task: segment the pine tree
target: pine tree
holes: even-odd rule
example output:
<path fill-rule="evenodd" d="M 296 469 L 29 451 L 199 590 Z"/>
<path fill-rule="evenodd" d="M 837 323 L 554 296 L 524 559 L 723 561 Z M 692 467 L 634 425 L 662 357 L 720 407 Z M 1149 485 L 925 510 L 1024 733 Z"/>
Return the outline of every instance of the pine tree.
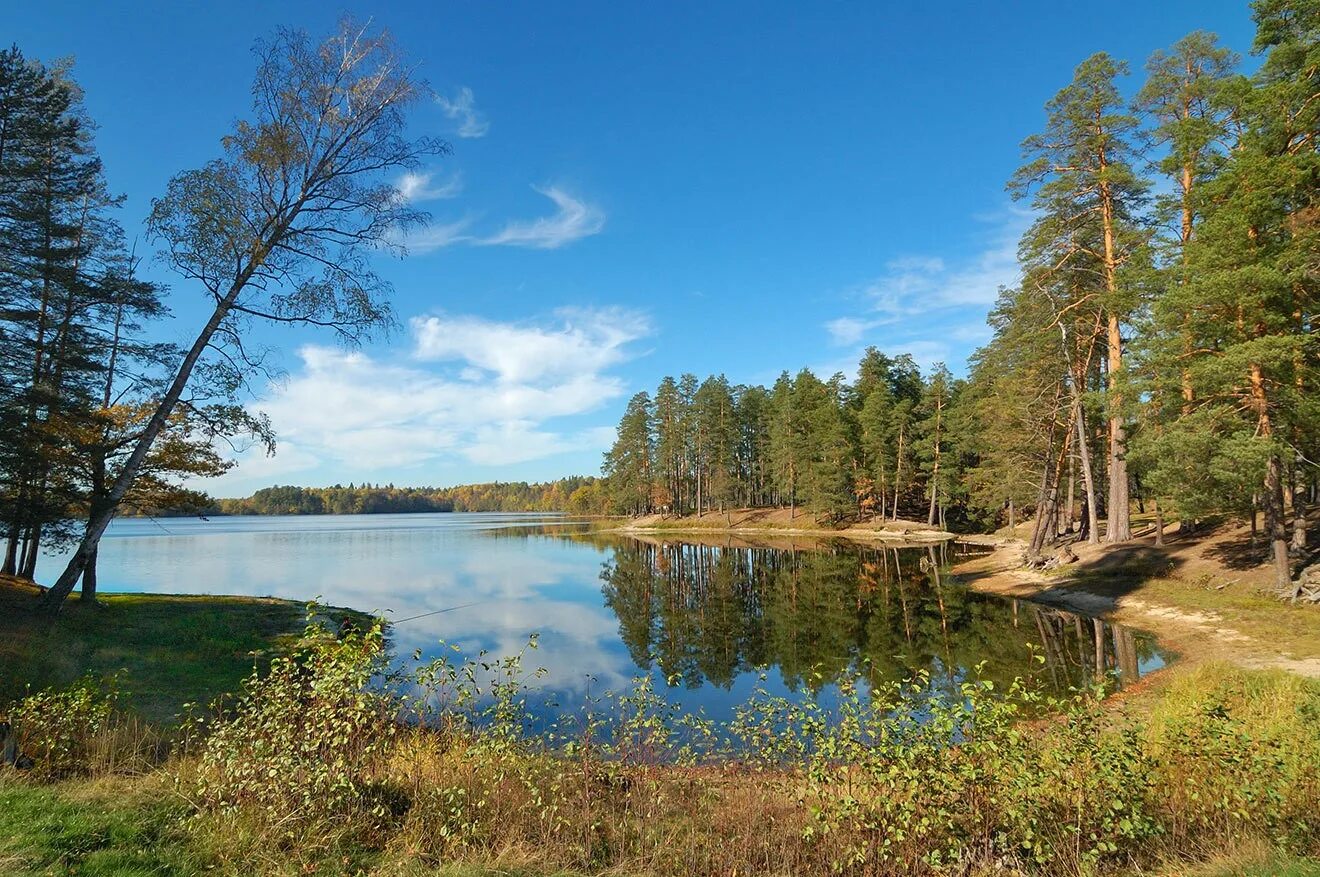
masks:
<path fill-rule="evenodd" d="M 654 399 L 655 445 L 655 477 L 663 489 L 658 506 L 680 512 L 683 510 L 683 479 L 686 443 L 683 428 L 687 420 L 686 407 L 678 386 L 672 377 L 666 376 L 658 386 Z"/>
<path fill-rule="evenodd" d="M 738 387 L 735 396 L 735 418 L 737 426 L 737 441 L 735 457 L 735 478 L 742 487 L 740 494 L 742 504 L 752 507 L 771 504 L 769 435 L 770 421 L 770 395 L 762 386 Z"/>
<path fill-rule="evenodd" d="M 106 326 L 161 314 L 158 288 L 136 282 L 113 211 L 121 201 L 108 195 L 92 140 L 92 126 L 81 105 L 82 95 L 67 65 L 46 68 L 13 49 L 0 54 L 0 221 L 7 244 L 0 266 L 0 287 L 6 304 L 0 311 L 0 372 L 7 390 L 0 393 L 5 449 L 0 455 L 4 520 L 7 531 L 4 571 L 32 578 L 41 545 L 73 538 L 79 506 L 86 507 L 88 447 L 84 440 L 96 426 L 106 374 L 113 372 L 116 346 Z"/>
<path fill-rule="evenodd" d="M 947 420 L 955 384 L 951 372 L 940 362 L 931 373 L 918 412 L 917 431 L 919 435 L 918 450 L 928 503 L 927 523 L 932 526 L 938 523 L 943 526 L 945 519 L 945 507 L 952 492 L 951 462 Z"/>
<path fill-rule="evenodd" d="M 1186 506 L 1204 505 L 1207 495 L 1231 496 L 1246 473 L 1258 484 L 1278 589 L 1284 594 L 1292 591 L 1284 489 L 1294 448 L 1313 427 L 1316 410 L 1307 388 L 1314 386 L 1316 357 L 1312 336 L 1318 289 L 1313 255 L 1320 250 L 1320 160 L 1315 149 L 1320 123 L 1320 4 L 1271 2 L 1257 4 L 1257 51 L 1269 52 L 1252 86 L 1225 90 L 1236 105 L 1227 110 L 1244 121 L 1240 140 L 1216 175 L 1199 187 L 1196 203 L 1203 218 L 1185 249 L 1188 283 L 1171 286 L 1156 308 L 1160 326 L 1169 327 L 1183 314 L 1194 354 L 1186 358 L 1194 402 L 1187 414 L 1167 426 L 1156 448 L 1158 481 Z M 1198 453 L 1208 435 L 1214 437 L 1213 447 Z M 1180 347 L 1181 334 L 1165 341 Z"/>
<path fill-rule="evenodd" d="M 1126 66 L 1101 52 L 1080 63 L 1072 82 L 1047 103 L 1047 122 L 1044 131 L 1025 140 L 1022 148 L 1030 160 L 1015 176 L 1009 187 L 1018 198 L 1035 190 L 1034 205 L 1043 215 L 1036 225 L 1037 234 L 1048 230 L 1059 239 L 1064 263 L 1082 260 L 1097 279 L 1095 294 L 1103 311 L 1106 354 L 1108 439 L 1108 542 L 1123 541 L 1131 538 L 1127 458 L 1123 326 L 1138 304 L 1137 290 L 1125 281 L 1124 273 L 1143 257 L 1146 235 L 1137 222 L 1148 185 L 1135 171 L 1137 119 L 1128 113 L 1115 80 L 1126 72 Z"/>
<path fill-rule="evenodd" d="M 731 388 L 726 378 L 721 375 L 708 377 L 700 386 L 695 394 L 692 409 L 696 452 L 697 510 L 699 514 L 710 508 L 718 507 L 722 511 L 733 502 L 736 492 L 734 470 L 737 439 L 737 427 L 734 415 L 735 404 Z"/>
<path fill-rule="evenodd" d="M 771 389 L 770 400 L 769 446 L 772 481 L 778 505 L 790 507 L 790 517 L 795 510 L 799 494 L 802 463 L 797 454 L 800 445 L 795 436 L 801 428 L 801 418 L 794 405 L 793 381 L 787 372 L 782 372 Z"/>
<path fill-rule="evenodd" d="M 602 472 L 607 481 L 610 501 L 614 507 L 626 514 L 639 515 L 648 513 L 652 509 L 653 464 L 651 400 L 647 393 L 641 391 L 631 398 L 620 422 L 615 442 L 605 456 Z"/>
<path fill-rule="evenodd" d="M 1158 155 L 1154 167 L 1173 182 L 1175 191 L 1156 200 L 1156 218 L 1163 231 L 1157 237 L 1161 288 L 1186 287 L 1191 281 L 1186 252 L 1200 219 L 1198 203 L 1201 187 L 1220 171 L 1236 141 L 1239 120 L 1225 99 L 1239 58 L 1218 44 L 1215 35 L 1197 30 L 1182 39 L 1166 52 L 1156 51 L 1147 63 L 1148 78 L 1136 99 L 1135 108 L 1151 122 L 1146 138 Z M 1171 495 L 1160 487 L 1163 479 L 1154 456 L 1169 421 L 1191 414 L 1195 399 L 1190 367 L 1195 341 L 1190 331 L 1191 314 L 1157 306 L 1137 336 L 1143 383 L 1141 390 L 1146 402 L 1141 430 L 1134 440 L 1134 457 L 1140 464 L 1143 483 L 1155 490 L 1156 544 L 1163 544 L 1163 510 L 1158 497 Z M 1177 298 L 1191 305 L 1185 292 Z M 1164 343 L 1166 337 L 1179 343 Z"/>

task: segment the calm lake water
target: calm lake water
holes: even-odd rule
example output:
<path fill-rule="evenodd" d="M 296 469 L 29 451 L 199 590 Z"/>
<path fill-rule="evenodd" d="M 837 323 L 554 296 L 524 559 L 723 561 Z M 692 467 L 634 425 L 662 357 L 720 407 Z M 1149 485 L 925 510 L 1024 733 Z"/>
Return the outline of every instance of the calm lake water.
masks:
<path fill-rule="evenodd" d="M 566 706 L 603 691 L 627 689 L 638 675 L 649 674 L 674 703 L 724 719 L 760 685 L 776 693 L 831 697 L 833 679 L 865 664 L 872 679 L 901 679 L 919 669 L 953 685 L 984 660 L 986 675 L 1002 681 L 1031 673 L 1059 691 L 1095 678 L 1097 665 L 1129 682 L 1164 663 L 1149 636 L 1036 604 L 976 594 L 949 580 L 946 565 L 973 549 L 955 545 L 897 549 L 833 543 L 764 548 L 695 545 L 589 534 L 583 521 L 539 514 L 410 514 L 400 515 L 252 517 L 114 521 L 101 544 L 99 569 L 101 590 L 272 596 L 346 606 L 381 614 L 395 622 L 392 639 L 398 655 L 437 654 L 441 640 L 468 654 L 509 655 L 523 650 L 531 634 L 539 635 L 539 648 L 526 659 L 529 666 L 546 668 L 542 695 Z M 59 558 L 46 558 L 47 577 L 57 571 Z M 1032 660 L 1033 646 L 1046 662 Z"/>

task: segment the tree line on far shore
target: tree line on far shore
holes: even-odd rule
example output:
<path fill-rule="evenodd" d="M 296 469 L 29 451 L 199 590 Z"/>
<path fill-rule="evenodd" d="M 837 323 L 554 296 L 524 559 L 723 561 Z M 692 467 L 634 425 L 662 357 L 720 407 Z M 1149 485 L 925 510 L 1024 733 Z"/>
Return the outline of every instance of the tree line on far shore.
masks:
<path fill-rule="evenodd" d="M 274 486 L 257 490 L 250 497 L 214 499 L 207 504 L 204 513 L 230 515 L 295 515 L 442 512 L 512 512 L 563 511 L 590 513 L 599 509 L 597 479 L 591 476 L 573 476 L 548 482 L 495 482 L 447 487 L 397 487 L 392 484 L 336 485 L 325 487 Z"/>
<path fill-rule="evenodd" d="M 702 514 L 737 507 L 803 507 L 833 522 L 857 516 L 920 516 L 932 523 L 947 524 L 950 511 L 962 514 L 962 487 L 955 475 L 949 424 L 950 407 L 964 385 L 941 366 L 926 380 L 910 356 L 889 357 L 871 347 L 860 362 L 857 380 L 849 384 L 841 373 L 824 382 L 809 370 L 781 375 L 772 387 L 732 385 L 722 374 L 699 382 L 694 375 L 663 378 L 654 396 L 642 392 L 631 398 L 619 426 L 617 439 L 605 458 L 605 494 L 610 510 L 626 514 Z"/>
<path fill-rule="evenodd" d="M 1101 52 L 1079 63 L 1073 79 L 1046 104 L 1044 127 L 1023 142 L 1025 163 L 1009 182 L 1010 193 L 1032 205 L 1034 221 L 1019 243 L 1020 283 L 1002 291 L 990 318 L 994 338 L 974 355 L 966 380 L 954 380 L 941 365 L 923 377 L 909 360 L 868 349 L 854 380 L 785 373 L 772 388 L 732 386 L 724 377 L 668 379 L 630 401 L 604 465 L 608 503 L 619 512 L 702 512 L 734 505 L 806 506 L 827 517 L 919 515 L 930 521 L 994 525 L 1034 516 L 1033 552 L 1065 533 L 1114 542 L 1130 539 L 1133 501 L 1155 512 L 1158 539 L 1166 514 L 1188 522 L 1220 512 L 1262 518 L 1279 591 L 1295 594 L 1291 567 L 1307 556 L 1307 509 L 1316 502 L 1320 435 L 1317 326 L 1320 278 L 1320 1 L 1258 0 L 1252 5 L 1260 67 L 1244 75 L 1237 55 L 1200 30 L 1147 60 L 1145 81 L 1126 98 L 1127 64 Z"/>

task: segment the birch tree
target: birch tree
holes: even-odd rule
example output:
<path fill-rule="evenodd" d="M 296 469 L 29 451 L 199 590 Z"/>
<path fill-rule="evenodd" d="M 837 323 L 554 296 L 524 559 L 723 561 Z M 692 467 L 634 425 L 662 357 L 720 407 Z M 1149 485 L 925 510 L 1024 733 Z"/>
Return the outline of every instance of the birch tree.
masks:
<path fill-rule="evenodd" d="M 252 366 L 247 345 L 249 325 L 255 321 L 322 327 L 349 344 L 390 325 L 389 286 L 370 267 L 370 256 L 383 249 L 401 251 L 400 233 L 426 219 L 407 204 L 389 177 L 416 167 L 424 157 L 448 151 L 443 141 L 405 137 L 405 112 L 429 93 L 389 39 L 346 21 L 329 38 L 315 44 L 301 31 L 283 30 L 258 45 L 251 114 L 222 139 L 222 156 L 197 169 L 177 174 L 151 208 L 148 232 L 162 247 L 162 260 L 181 278 L 202 291 L 212 306 L 109 490 L 105 508 L 90 517 L 78 547 L 43 602 L 47 609 L 56 611 L 79 580 L 116 508 L 127 494 L 195 374 L 205 366 L 242 373 Z"/>

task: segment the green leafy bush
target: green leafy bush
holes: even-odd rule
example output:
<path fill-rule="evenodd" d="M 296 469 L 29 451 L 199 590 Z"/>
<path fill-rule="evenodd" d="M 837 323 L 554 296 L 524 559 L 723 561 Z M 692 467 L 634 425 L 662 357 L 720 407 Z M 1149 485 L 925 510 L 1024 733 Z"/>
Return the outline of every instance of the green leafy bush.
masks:
<path fill-rule="evenodd" d="M 380 623 L 363 632 L 349 631 L 337 637 L 313 626 L 289 653 L 273 661 L 268 672 L 252 674 L 232 710 L 214 721 L 204 733 L 196 771 L 196 797 L 204 809 L 243 813 L 258 824 L 292 836 L 301 826 L 331 817 L 355 816 L 373 818 L 385 815 L 387 804 L 371 796 L 373 767 L 389 746 L 396 732 L 395 701 L 371 682 L 382 670 L 385 647 Z"/>
<path fill-rule="evenodd" d="M 47 780 L 92 772 L 106 752 L 106 736 L 112 732 L 114 709 L 119 695 L 114 679 L 102 680 L 88 676 L 64 689 L 48 689 L 27 695 L 12 707 L 9 717 L 16 739 L 17 753 L 32 760 L 32 776 Z"/>

